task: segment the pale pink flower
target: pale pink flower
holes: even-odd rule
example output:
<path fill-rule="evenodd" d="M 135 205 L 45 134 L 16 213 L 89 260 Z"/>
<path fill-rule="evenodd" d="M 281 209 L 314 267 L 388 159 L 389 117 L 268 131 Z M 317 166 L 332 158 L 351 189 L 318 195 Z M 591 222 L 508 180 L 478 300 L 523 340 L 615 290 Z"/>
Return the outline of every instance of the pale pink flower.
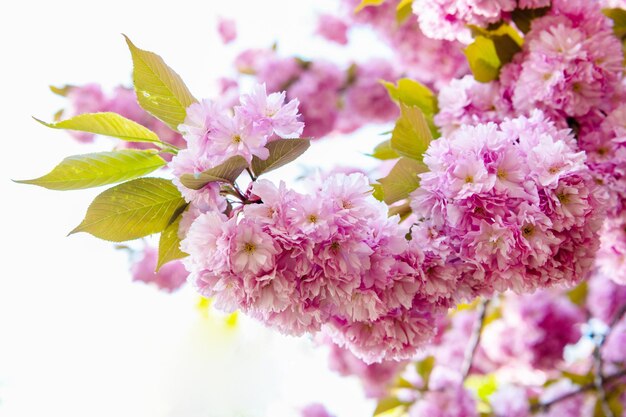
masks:
<path fill-rule="evenodd" d="M 347 34 L 348 26 L 345 21 L 331 14 L 322 14 L 319 18 L 316 33 L 323 37 L 329 41 L 337 43 L 341 45 L 346 45 L 348 42 Z"/>
<path fill-rule="evenodd" d="M 226 44 L 233 42 L 236 39 L 237 35 L 236 23 L 234 19 L 222 18 L 218 18 L 218 32 L 223 43 Z"/>

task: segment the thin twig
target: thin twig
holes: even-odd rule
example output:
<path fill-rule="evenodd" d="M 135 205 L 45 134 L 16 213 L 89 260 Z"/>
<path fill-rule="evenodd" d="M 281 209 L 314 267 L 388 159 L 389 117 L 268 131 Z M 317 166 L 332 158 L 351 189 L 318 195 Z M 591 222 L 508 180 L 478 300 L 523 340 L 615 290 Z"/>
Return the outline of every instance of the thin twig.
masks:
<path fill-rule="evenodd" d="M 559 402 L 563 401 L 587 391 L 592 390 L 596 388 L 595 382 L 581 386 L 578 390 L 569 392 L 553 399 L 545 403 L 541 403 L 535 404 L 531 407 L 531 411 L 534 412 L 542 410 L 546 411 L 552 406 Z M 626 377 L 626 368 L 616 373 L 603 378 L 604 385 L 624 377 Z"/>
<path fill-rule="evenodd" d="M 479 345 L 482 331 L 484 324 L 488 304 L 490 300 L 483 299 L 478 303 L 477 312 L 478 316 L 474 324 L 470 338 L 467 345 L 461 370 L 461 374 L 464 380 L 468 376 L 473 362 L 473 359 Z"/>
<path fill-rule="evenodd" d="M 604 364 L 601 350 L 612 331 L 617 324 L 626 313 L 626 303 L 616 313 L 611 322 L 605 334 L 599 335 L 600 337 L 594 348 L 593 354 L 594 364 L 594 384 L 603 413 L 605 417 L 615 417 L 615 415 L 611 409 L 608 402 L 607 394 L 604 388 Z"/>

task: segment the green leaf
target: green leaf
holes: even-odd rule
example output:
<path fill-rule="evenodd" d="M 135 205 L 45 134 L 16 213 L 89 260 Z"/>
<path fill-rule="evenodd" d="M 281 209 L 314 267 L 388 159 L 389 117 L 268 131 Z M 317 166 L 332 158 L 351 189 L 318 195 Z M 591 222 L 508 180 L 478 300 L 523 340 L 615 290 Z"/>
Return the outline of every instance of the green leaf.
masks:
<path fill-rule="evenodd" d="M 182 219 L 182 214 L 181 212 L 171 224 L 166 227 L 161 234 L 159 241 L 158 256 L 158 260 L 156 268 L 156 272 L 165 264 L 171 261 L 183 258 L 189 255 L 180 250 L 180 242 L 181 240 L 178 232 L 180 223 Z"/>
<path fill-rule="evenodd" d="M 365 8 L 371 6 L 378 6 L 382 5 L 385 1 L 386 0 L 361 0 L 360 4 L 356 7 L 354 12 L 357 13 L 364 9 Z"/>
<path fill-rule="evenodd" d="M 58 87 L 50 85 L 49 87 L 51 91 L 53 93 L 63 97 L 66 97 L 69 92 L 75 86 L 70 85 L 66 85 L 62 87 Z"/>
<path fill-rule="evenodd" d="M 396 8 L 396 20 L 398 24 L 404 23 L 412 13 L 413 0 L 401 0 L 398 4 Z"/>
<path fill-rule="evenodd" d="M 395 397 L 387 397 L 379 400 L 373 414 L 374 417 L 387 417 L 398 416 L 402 414 L 405 410 L 408 404 L 408 403 L 402 401 Z"/>
<path fill-rule="evenodd" d="M 72 190 L 90 188 L 125 181 L 146 175 L 165 165 L 166 161 L 156 154 L 156 150 L 140 150 L 129 149 L 116 151 L 93 153 L 67 157 L 49 173 L 37 179 L 16 181 L 20 183 L 36 185 L 53 190 Z"/>
<path fill-rule="evenodd" d="M 149 129 L 116 113 L 107 112 L 101 113 L 89 113 L 78 115 L 69 119 L 53 123 L 47 123 L 35 118 L 36 121 L 48 127 L 56 129 L 63 129 L 86 132 L 96 134 L 113 137 L 132 142 L 149 142 L 158 144 L 162 143 L 156 134 Z"/>
<path fill-rule="evenodd" d="M 608 17 L 614 21 L 613 30 L 615 34 L 618 38 L 623 39 L 626 35 L 626 10 L 618 8 L 613 8 L 609 9 L 602 9 L 603 13 Z"/>
<path fill-rule="evenodd" d="M 516 29 L 505 23 L 501 23 L 495 27 L 486 29 L 475 26 L 471 26 L 476 40 L 465 49 L 465 53 L 472 71 L 476 80 L 482 82 L 488 82 L 497 79 L 502 66 L 512 61 L 513 57 L 522 50 L 522 46 L 524 41 Z"/>
<path fill-rule="evenodd" d="M 381 186 L 381 190 L 383 195 L 383 201 L 388 204 L 391 204 L 408 197 L 409 194 L 419 186 L 419 179 L 418 174 L 426 171 L 428 169 L 422 162 L 402 157 L 396 164 L 389 173 L 387 177 L 378 180 Z"/>
<path fill-rule="evenodd" d="M 587 281 L 583 281 L 578 285 L 574 288 L 567 292 L 567 295 L 571 302 L 579 306 L 584 306 L 587 297 L 588 289 Z"/>
<path fill-rule="evenodd" d="M 475 79 L 480 82 L 489 82 L 498 78 L 500 68 L 502 63 L 497 53 L 494 41 L 484 36 L 477 36 L 472 44 L 468 45 L 464 51 L 470 67 Z"/>
<path fill-rule="evenodd" d="M 438 112 L 437 98 L 429 88 L 422 84 L 414 80 L 406 78 L 398 80 L 397 85 L 386 81 L 382 81 L 383 85 L 387 88 L 389 94 L 392 99 L 397 102 L 402 103 L 408 106 L 417 106 L 427 115 L 432 115 Z"/>
<path fill-rule="evenodd" d="M 403 204 L 389 207 L 389 214 L 388 212 L 389 217 L 391 217 L 395 215 L 399 215 L 400 217 L 400 221 L 404 221 L 412 212 L 412 210 L 409 202 L 408 201 L 404 203 Z"/>
<path fill-rule="evenodd" d="M 425 386 L 428 387 L 430 375 L 435 365 L 435 359 L 433 356 L 429 356 L 424 359 L 420 361 L 415 363 L 416 370 L 418 374 L 419 374 L 423 381 Z"/>
<path fill-rule="evenodd" d="M 177 131 L 178 125 L 184 122 L 187 107 L 197 101 L 191 94 L 179 75 L 166 65 L 161 57 L 151 52 L 139 49 L 125 36 L 126 41 L 130 50 L 133 62 L 133 80 L 138 102 L 142 108 Z"/>
<path fill-rule="evenodd" d="M 386 160 L 399 158 L 401 156 L 391 147 L 391 140 L 385 140 L 375 147 L 374 152 L 370 155 L 373 157 L 380 160 Z"/>
<path fill-rule="evenodd" d="M 581 386 L 589 384 L 593 384 L 594 380 L 594 375 L 591 371 L 584 375 L 582 375 L 566 371 L 562 371 L 562 376 L 568 379 L 574 383 Z"/>
<path fill-rule="evenodd" d="M 525 34 L 529 32 L 531 28 L 531 24 L 533 19 L 544 16 L 550 9 L 550 7 L 543 7 L 545 8 L 529 9 L 520 9 L 518 8 L 513 11 L 511 17 L 517 28 Z"/>
<path fill-rule="evenodd" d="M 423 157 L 423 153 L 427 150 L 430 143 L 433 139 L 430 129 L 422 111 L 417 107 L 413 106 L 411 107 L 401 104 L 401 116 L 397 121 L 392 133 L 391 146 L 398 154 L 416 160 L 421 161 Z"/>
<path fill-rule="evenodd" d="M 384 196 L 383 189 L 381 184 L 371 184 L 373 191 L 372 195 L 375 198 L 379 201 L 383 201 L 384 200 Z"/>
<path fill-rule="evenodd" d="M 115 242 L 122 242 L 146 236 L 163 231 L 187 204 L 170 180 L 158 178 L 139 178 L 116 186 L 105 191 L 97 196 L 89 207 L 83 222 L 69 233 L 87 232 L 98 238 Z"/>
<path fill-rule="evenodd" d="M 485 402 L 488 402 L 488 398 L 495 392 L 496 392 L 498 387 L 497 380 L 494 374 L 481 375 L 473 374 L 475 375 L 470 375 L 465 379 L 464 383 L 464 387 L 474 392 L 479 399 Z"/>
<path fill-rule="evenodd" d="M 214 182 L 219 182 L 232 183 L 237 179 L 244 169 L 248 167 L 248 163 L 242 156 L 235 156 L 230 158 L 225 162 L 220 165 L 204 171 L 198 174 L 185 174 L 181 176 L 180 180 L 183 185 L 188 188 L 198 190 L 202 188 L 209 183 Z"/>
<path fill-rule="evenodd" d="M 269 156 L 265 161 L 255 156 L 252 160 L 251 166 L 253 173 L 257 176 L 273 170 L 293 161 L 305 152 L 310 147 L 310 140 L 306 139 L 282 139 L 268 143 L 266 146 L 269 151 Z"/>

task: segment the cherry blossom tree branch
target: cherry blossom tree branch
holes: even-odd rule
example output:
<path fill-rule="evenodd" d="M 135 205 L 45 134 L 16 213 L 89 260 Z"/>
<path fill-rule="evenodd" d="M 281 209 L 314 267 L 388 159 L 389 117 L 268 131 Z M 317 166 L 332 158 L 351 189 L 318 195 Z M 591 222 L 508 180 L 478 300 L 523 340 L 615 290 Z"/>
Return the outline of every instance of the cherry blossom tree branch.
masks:
<path fill-rule="evenodd" d="M 468 375 L 472 365 L 475 354 L 479 345 L 482 331 L 486 315 L 487 308 L 489 303 L 489 299 L 481 299 L 478 305 L 477 310 L 478 316 L 474 324 L 470 338 L 467 345 L 461 370 L 461 374 L 464 380 Z"/>
<path fill-rule="evenodd" d="M 547 402 L 543 403 L 534 404 L 531 408 L 531 412 L 542 411 L 546 411 L 552 406 L 558 403 L 590 390 L 596 389 L 596 385 L 595 380 L 593 383 L 589 383 L 582 386 L 578 389 L 567 393 L 553 399 Z M 626 377 L 626 369 L 625 369 L 618 372 L 603 378 L 603 384 L 605 385 L 622 378 Z"/>

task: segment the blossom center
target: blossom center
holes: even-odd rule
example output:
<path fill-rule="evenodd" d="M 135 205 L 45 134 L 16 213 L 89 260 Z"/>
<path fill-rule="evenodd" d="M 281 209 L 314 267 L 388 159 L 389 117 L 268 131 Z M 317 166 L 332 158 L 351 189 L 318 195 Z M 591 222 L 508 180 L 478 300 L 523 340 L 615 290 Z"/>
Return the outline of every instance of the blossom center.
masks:
<path fill-rule="evenodd" d="M 248 253 L 248 254 L 252 253 L 256 250 L 256 246 L 252 243 L 248 242 L 244 244 L 244 249 L 243 247 L 244 252 Z"/>

